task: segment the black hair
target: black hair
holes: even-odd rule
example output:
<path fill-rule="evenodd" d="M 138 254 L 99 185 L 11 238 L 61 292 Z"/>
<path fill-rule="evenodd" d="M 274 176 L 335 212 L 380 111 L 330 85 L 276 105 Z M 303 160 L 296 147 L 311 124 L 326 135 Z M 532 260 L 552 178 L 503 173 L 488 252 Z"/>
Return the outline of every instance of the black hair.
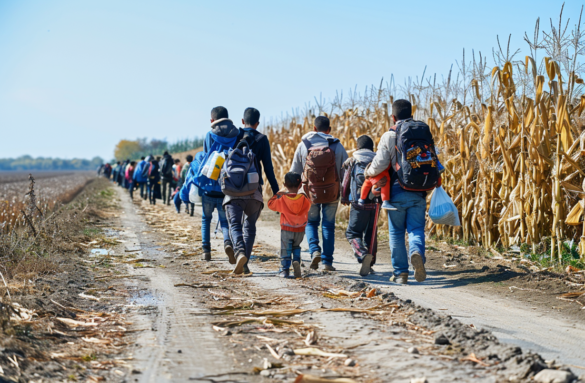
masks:
<path fill-rule="evenodd" d="M 189 154 L 189 155 L 186 156 L 186 161 L 188 162 L 192 162 L 193 160 L 193 156 Z"/>
<path fill-rule="evenodd" d="M 117 161 L 117 164 L 120 165 L 121 163 L 121 161 Z"/>
<path fill-rule="evenodd" d="M 131 161 L 130 165 L 132 166 L 136 165 L 136 162 L 135 161 Z"/>
<path fill-rule="evenodd" d="M 214 120 L 218 120 L 224 118 L 229 118 L 228 111 L 225 107 L 221 106 L 216 106 L 218 107 L 214 107 L 211 111 L 211 118 Z"/>
<path fill-rule="evenodd" d="M 141 160 L 145 160 L 145 157 L 143 156 L 142 155 Z"/>
<path fill-rule="evenodd" d="M 179 163 L 180 162 L 180 158 L 179 160 L 178 158 L 174 160 L 174 163 Z"/>
<path fill-rule="evenodd" d="M 285 175 L 284 184 L 287 188 L 289 187 L 296 188 L 300 186 L 301 182 L 301 175 L 297 173 L 294 172 L 290 172 Z"/>
<path fill-rule="evenodd" d="M 168 151 L 165 151 L 163 154 L 164 156 L 169 155 Z"/>
<path fill-rule="evenodd" d="M 367 135 L 363 135 L 357 138 L 357 149 L 368 149 L 373 151 L 374 147 L 374 143 L 372 139 Z"/>
<path fill-rule="evenodd" d="M 395 101 L 392 105 L 392 115 L 398 120 L 404 120 L 412 117 L 412 104 L 408 100 L 400 99 Z"/>
<path fill-rule="evenodd" d="M 249 107 L 244 111 L 244 115 L 243 117 L 245 125 L 249 126 L 253 126 L 257 124 L 259 122 L 260 118 L 260 113 L 257 109 Z"/>
<path fill-rule="evenodd" d="M 326 132 L 330 130 L 330 121 L 328 117 L 324 116 L 320 116 L 316 118 L 314 122 L 314 126 L 316 127 L 318 132 Z"/>

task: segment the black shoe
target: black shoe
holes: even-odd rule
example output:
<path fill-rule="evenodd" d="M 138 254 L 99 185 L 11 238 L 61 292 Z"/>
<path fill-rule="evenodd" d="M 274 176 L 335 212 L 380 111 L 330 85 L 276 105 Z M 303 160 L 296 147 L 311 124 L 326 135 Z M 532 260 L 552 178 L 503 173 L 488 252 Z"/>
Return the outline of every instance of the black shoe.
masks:
<path fill-rule="evenodd" d="M 232 243 L 230 242 L 232 241 L 226 241 L 224 244 L 224 250 L 228 258 L 230 264 L 236 264 L 236 259 Z"/>
<path fill-rule="evenodd" d="M 299 262 L 297 261 L 293 261 L 292 263 L 294 275 L 295 278 L 302 278 L 301 267 Z"/>
<path fill-rule="evenodd" d="M 360 276 L 364 277 L 370 274 L 371 267 L 371 263 L 374 257 L 370 254 L 366 254 L 368 255 L 365 255 L 362 261 L 361 266 L 360 273 L 359 271 Z"/>
<path fill-rule="evenodd" d="M 246 263 L 243 268 L 243 274 L 246 275 L 251 274 L 251 272 L 249 268 L 248 269 L 248 264 Z"/>
<path fill-rule="evenodd" d="M 290 272 L 287 268 L 286 270 L 281 270 L 278 274 L 279 277 L 284 278 L 290 278 Z"/>
<path fill-rule="evenodd" d="M 310 267 L 311 269 L 316 270 L 319 268 L 319 265 L 321 261 L 321 253 L 317 251 L 312 254 L 312 259 Z"/>
<path fill-rule="evenodd" d="M 207 261 L 211 261 L 211 252 L 207 251 L 203 253 L 205 254 L 204 255 L 203 260 Z"/>

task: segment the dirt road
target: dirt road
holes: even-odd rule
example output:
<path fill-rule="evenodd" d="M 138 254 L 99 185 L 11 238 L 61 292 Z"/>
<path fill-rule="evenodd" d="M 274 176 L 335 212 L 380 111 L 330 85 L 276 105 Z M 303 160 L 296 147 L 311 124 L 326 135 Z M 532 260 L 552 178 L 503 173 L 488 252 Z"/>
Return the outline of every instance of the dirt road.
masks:
<path fill-rule="evenodd" d="M 489 334 L 458 323 L 411 304 L 406 298 L 430 295 L 418 286 L 412 286 L 412 291 L 387 284 L 388 265 L 382 262 L 377 266 L 378 275 L 366 280 L 378 289 L 372 293 L 373 299 L 365 296 L 371 289 L 357 277 L 355 260 L 343 249 L 334 264 L 341 271 L 335 274 L 315 273 L 301 280 L 285 280 L 275 277 L 279 262 L 273 244 L 279 244 L 279 232 L 270 216 L 260 224 L 258 243 L 251 264 L 253 276 L 237 277 L 226 274 L 231 268 L 222 250 L 223 239 L 213 239 L 213 262 L 200 261 L 200 219 L 177 214 L 171 207 L 130 201 L 126 193 L 119 191 L 121 206 L 119 238 L 136 259 L 127 270 L 134 277 L 126 283 L 132 297 L 128 308 L 136 329 L 142 330 L 131 350 L 134 368 L 132 379 L 141 382 L 182 381 L 266 381 L 270 378 L 293 380 L 297 374 L 311 374 L 329 377 L 349 377 L 361 382 L 407 382 L 411 379 L 425 377 L 434 382 L 471 381 L 496 382 L 504 376 L 517 379 L 530 375 L 533 368 L 544 363 L 538 356 L 520 355 L 514 347 L 501 345 Z M 450 329 L 466 335 L 445 345 L 439 345 L 437 339 L 443 332 L 449 334 Z M 331 353 L 328 358 L 316 356 L 299 356 L 298 351 L 309 346 Z M 465 307 L 464 300 L 451 295 L 449 299 L 457 300 L 462 306 L 450 305 L 455 312 Z M 471 343 L 477 348 L 477 358 L 469 349 Z M 352 296 L 335 295 L 344 290 Z M 463 292 L 467 299 L 471 301 L 471 292 Z"/>

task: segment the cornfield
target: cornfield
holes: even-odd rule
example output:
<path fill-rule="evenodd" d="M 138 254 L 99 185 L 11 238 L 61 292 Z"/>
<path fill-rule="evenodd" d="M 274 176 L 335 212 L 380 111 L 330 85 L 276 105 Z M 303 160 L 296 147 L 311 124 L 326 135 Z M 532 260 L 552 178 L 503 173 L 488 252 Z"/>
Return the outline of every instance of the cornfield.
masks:
<path fill-rule="evenodd" d="M 339 93 L 331 103 L 316 100 L 316 106 L 277 122 L 270 123 L 265 129 L 271 143 L 272 155 L 278 179 L 282 179 L 290 167 L 294 152 L 304 133 L 311 132 L 315 115 L 328 115 L 331 121 L 332 135 L 340 139 L 350 156 L 356 149 L 356 138 L 367 133 L 377 142 L 391 126 L 391 103 L 398 98 L 407 98 L 412 102 L 415 118 L 426 122 L 431 128 L 440 159 L 447 171 L 443 174 L 443 187 L 450 194 L 460 213 L 461 227 L 454 228 L 428 223 L 430 233 L 476 243 L 497 253 L 495 248 L 526 244 L 534 248 L 550 237 L 551 258 L 560 257 L 562 242 L 580 239 L 579 252 L 585 256 L 585 228 L 581 227 L 585 201 L 585 130 L 584 122 L 585 98 L 580 59 L 585 48 L 584 34 L 580 28 L 581 20 L 570 33 L 562 21 L 562 10 L 558 26 L 551 24 L 551 31 L 541 33 L 537 22 L 533 39 L 526 38 L 531 53 L 522 60 L 514 60 L 518 52 L 510 53 L 510 48 L 494 51 L 495 66 L 489 70 L 485 57 L 473 55 L 468 64 L 465 57 L 455 74 L 452 69 L 447 78 L 438 83 L 436 76 L 411 80 L 399 87 L 393 82 L 367 88 L 363 95 L 351 90 L 348 100 Z M 341 207 L 339 214 L 347 218 L 348 207 Z M 546 57 L 537 61 L 537 52 L 546 51 Z"/>
<path fill-rule="evenodd" d="M 35 190 L 37 194 L 30 194 L 30 181 L 27 174 L 21 173 L 6 172 L 0 174 L 0 234 L 9 233 L 12 228 L 27 225 L 26 219 L 27 215 L 33 222 L 59 204 L 71 201 L 83 188 L 87 182 L 95 177 L 93 172 L 61 173 L 56 172 L 42 173 L 36 173 L 37 180 L 31 181 L 36 184 Z M 29 211 L 28 206 L 31 198 L 34 198 L 35 209 Z"/>

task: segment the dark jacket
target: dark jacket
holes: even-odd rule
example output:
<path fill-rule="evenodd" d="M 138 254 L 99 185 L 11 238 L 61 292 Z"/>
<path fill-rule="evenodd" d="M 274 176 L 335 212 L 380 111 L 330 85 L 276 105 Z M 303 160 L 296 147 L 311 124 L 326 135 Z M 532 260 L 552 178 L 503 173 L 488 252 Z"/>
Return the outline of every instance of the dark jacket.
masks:
<path fill-rule="evenodd" d="M 149 183 L 152 185 L 158 183 L 161 179 L 160 177 L 159 164 L 157 160 L 152 160 L 151 162 L 149 174 Z"/>
<path fill-rule="evenodd" d="M 173 179 L 172 166 L 173 168 L 173 159 L 171 155 L 167 154 L 166 153 L 160 163 L 160 168 L 161 178 L 165 181 L 172 181 Z"/>

